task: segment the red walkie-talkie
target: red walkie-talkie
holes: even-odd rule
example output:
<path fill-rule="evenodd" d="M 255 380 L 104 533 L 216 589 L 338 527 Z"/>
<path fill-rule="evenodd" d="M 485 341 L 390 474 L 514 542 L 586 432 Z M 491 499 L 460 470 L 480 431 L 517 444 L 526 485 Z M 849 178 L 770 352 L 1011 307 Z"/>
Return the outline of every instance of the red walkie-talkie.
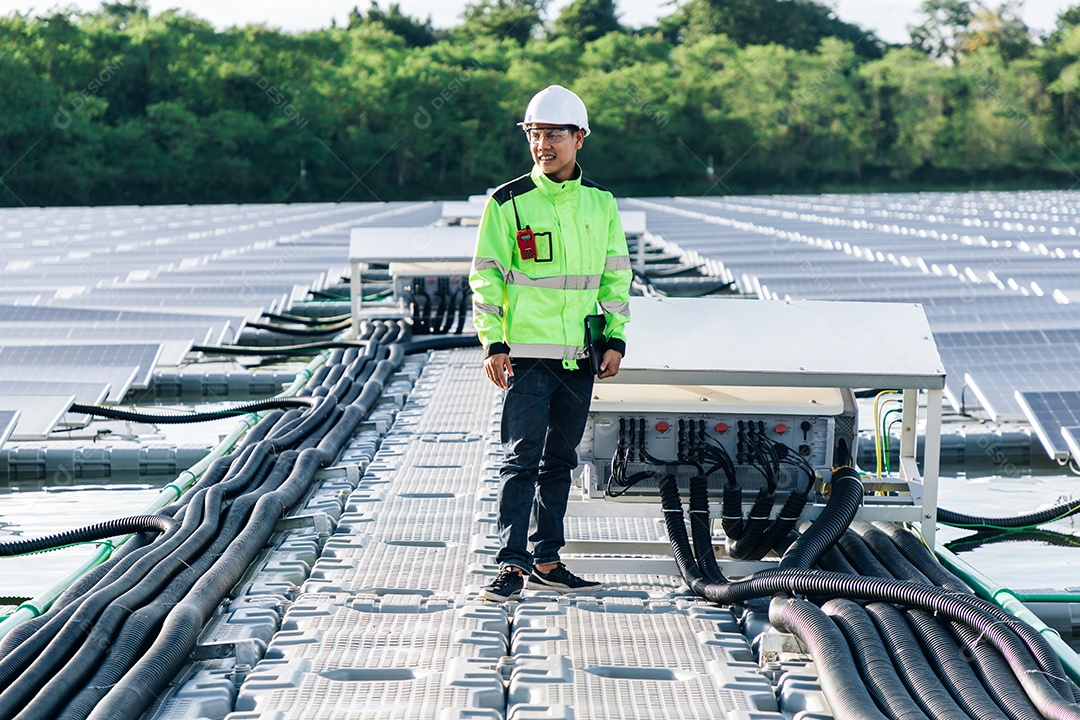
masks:
<path fill-rule="evenodd" d="M 535 260 L 537 256 L 537 250 L 534 231 L 533 233 L 529 224 L 522 228 L 513 194 L 511 191 L 510 196 L 515 215 L 515 219 L 518 229 L 516 235 L 516 239 L 520 256 L 524 260 Z"/>
<path fill-rule="evenodd" d="M 535 260 L 537 256 L 537 251 L 534 232 L 527 226 L 523 229 L 518 230 L 516 237 L 520 255 L 523 260 Z"/>

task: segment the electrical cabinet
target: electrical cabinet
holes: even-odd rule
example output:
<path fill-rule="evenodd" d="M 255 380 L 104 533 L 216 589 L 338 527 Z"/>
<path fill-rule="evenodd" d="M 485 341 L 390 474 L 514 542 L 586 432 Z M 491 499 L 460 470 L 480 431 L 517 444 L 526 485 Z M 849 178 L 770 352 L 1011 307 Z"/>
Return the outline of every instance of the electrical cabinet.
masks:
<path fill-rule="evenodd" d="M 857 407 L 850 389 L 823 388 L 624 385 L 597 385 L 581 450 L 582 460 L 590 465 L 588 494 L 593 497 L 657 498 L 658 478 L 652 477 L 622 484 L 658 467 L 655 461 L 668 462 L 700 460 L 704 470 L 715 469 L 709 477 L 710 493 L 719 497 L 728 478 L 718 465 L 705 459 L 706 447 L 710 456 L 725 454 L 731 459 L 736 482 L 745 490 L 756 491 L 768 484 L 767 474 L 772 460 L 779 468 L 774 489 L 781 494 L 812 483 L 811 470 L 815 480 L 828 483 L 837 460 L 847 463 L 854 453 L 857 434 Z M 695 469 L 691 461 L 667 467 L 684 490 Z"/>

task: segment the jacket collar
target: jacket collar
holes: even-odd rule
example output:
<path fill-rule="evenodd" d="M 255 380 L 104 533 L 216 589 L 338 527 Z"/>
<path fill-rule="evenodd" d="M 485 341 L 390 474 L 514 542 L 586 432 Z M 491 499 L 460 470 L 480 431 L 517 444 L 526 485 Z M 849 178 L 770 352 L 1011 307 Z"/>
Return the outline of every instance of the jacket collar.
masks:
<path fill-rule="evenodd" d="M 530 173 L 530 175 L 534 183 L 543 194 L 553 200 L 572 196 L 576 194 L 581 185 L 582 172 L 579 164 L 575 163 L 575 171 L 572 178 L 562 183 L 558 183 L 549 179 L 535 163 Z"/>

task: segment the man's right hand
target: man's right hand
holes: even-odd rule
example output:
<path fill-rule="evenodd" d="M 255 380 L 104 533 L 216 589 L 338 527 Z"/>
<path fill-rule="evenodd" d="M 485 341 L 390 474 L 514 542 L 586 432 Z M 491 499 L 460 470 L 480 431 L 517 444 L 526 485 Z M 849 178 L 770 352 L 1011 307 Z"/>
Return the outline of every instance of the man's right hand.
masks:
<path fill-rule="evenodd" d="M 507 376 L 513 376 L 513 372 L 509 354 L 505 353 L 496 353 L 486 358 L 484 364 L 486 375 L 495 385 L 501 389 L 506 390 L 508 386 Z"/>

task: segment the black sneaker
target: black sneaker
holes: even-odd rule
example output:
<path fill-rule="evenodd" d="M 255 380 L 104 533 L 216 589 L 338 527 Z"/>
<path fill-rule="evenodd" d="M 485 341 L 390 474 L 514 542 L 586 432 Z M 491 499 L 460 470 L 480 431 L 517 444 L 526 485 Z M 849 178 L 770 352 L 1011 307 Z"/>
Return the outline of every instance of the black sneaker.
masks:
<path fill-rule="evenodd" d="M 524 584 L 523 572 L 518 568 L 511 566 L 504 566 L 494 580 L 480 592 L 480 598 L 500 602 L 519 597 Z"/>
<path fill-rule="evenodd" d="M 602 588 L 602 583 L 586 580 L 573 574 L 560 562 L 556 567 L 545 574 L 534 568 L 528 579 L 526 587 L 531 590 L 546 590 L 564 593 L 583 591 L 594 591 Z"/>

